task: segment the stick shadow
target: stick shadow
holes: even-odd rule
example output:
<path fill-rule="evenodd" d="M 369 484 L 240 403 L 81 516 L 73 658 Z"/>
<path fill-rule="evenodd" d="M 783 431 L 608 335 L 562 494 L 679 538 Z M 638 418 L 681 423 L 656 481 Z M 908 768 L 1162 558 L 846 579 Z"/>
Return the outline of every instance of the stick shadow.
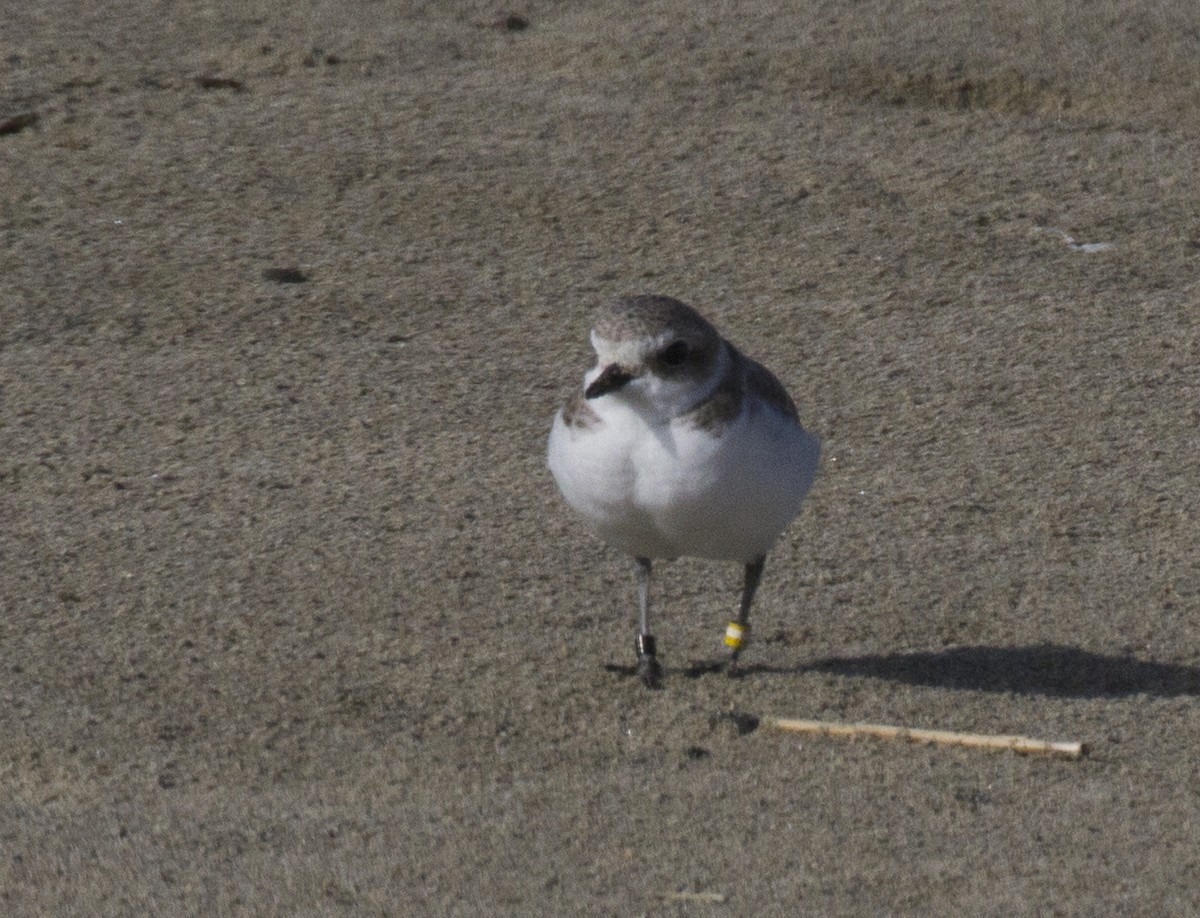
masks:
<path fill-rule="evenodd" d="M 1102 698 L 1144 694 L 1161 697 L 1200 696 L 1200 667 L 1140 660 L 1130 656 L 1110 656 L 1059 645 L 1043 644 L 1018 647 L 968 646 L 930 652 L 910 652 L 852 657 L 828 657 L 796 668 L 796 671 L 822 671 L 848 676 L 864 676 L 920 685 L 956 689 L 1081 698 Z"/>

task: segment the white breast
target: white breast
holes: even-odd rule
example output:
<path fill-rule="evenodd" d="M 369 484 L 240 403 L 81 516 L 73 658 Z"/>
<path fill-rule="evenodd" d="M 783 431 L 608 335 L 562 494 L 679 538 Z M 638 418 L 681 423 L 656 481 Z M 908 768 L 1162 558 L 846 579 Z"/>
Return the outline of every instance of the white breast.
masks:
<path fill-rule="evenodd" d="M 766 553 L 797 512 L 815 476 L 820 450 L 817 440 L 789 418 L 764 406 L 744 413 L 716 436 L 685 421 L 649 425 L 639 414 L 614 399 L 599 399 L 592 406 L 603 422 L 588 428 L 568 427 L 558 414 L 549 439 L 549 466 L 568 504 L 581 514 L 599 536 L 630 555 L 663 558 L 685 555 L 746 562 Z"/>

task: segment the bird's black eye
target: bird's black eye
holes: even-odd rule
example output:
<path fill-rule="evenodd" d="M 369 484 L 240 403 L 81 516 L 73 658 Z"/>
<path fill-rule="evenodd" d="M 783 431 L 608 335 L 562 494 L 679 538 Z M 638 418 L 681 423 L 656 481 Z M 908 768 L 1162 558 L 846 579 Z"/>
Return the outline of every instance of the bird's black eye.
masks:
<path fill-rule="evenodd" d="M 688 357 L 690 352 L 688 344 L 682 340 L 676 340 L 666 347 L 660 354 L 660 360 L 662 364 L 668 367 L 679 367 Z"/>

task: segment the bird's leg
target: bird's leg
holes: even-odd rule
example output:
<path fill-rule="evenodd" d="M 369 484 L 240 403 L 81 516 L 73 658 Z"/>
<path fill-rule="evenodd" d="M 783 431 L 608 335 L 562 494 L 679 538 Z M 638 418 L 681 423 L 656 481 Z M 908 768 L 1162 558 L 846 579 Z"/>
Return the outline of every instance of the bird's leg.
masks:
<path fill-rule="evenodd" d="M 639 604 L 639 630 L 636 641 L 636 648 L 638 656 L 637 673 L 648 688 L 658 688 L 661 670 L 656 657 L 656 642 L 649 629 L 649 588 L 652 565 L 651 559 L 638 556 L 635 560 L 636 567 Z"/>
<path fill-rule="evenodd" d="M 730 651 L 726 666 L 726 672 L 732 676 L 738 675 L 738 659 L 749 629 L 749 614 L 752 603 L 761 579 L 765 563 L 765 554 L 745 565 L 744 582 L 737 617 L 727 625 L 724 642 Z"/>

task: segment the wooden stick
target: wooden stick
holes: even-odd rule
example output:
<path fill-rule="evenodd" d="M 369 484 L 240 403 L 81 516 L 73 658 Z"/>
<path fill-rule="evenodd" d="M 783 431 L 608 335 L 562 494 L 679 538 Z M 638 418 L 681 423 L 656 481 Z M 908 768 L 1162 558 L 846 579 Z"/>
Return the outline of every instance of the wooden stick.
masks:
<path fill-rule="evenodd" d="M 1075 759 L 1085 756 L 1088 750 L 1082 742 L 1043 741 L 1014 735 L 992 735 L 858 723 L 842 723 L 811 720 L 764 717 L 761 724 L 785 731 L 847 737 L 868 736 L 889 739 L 902 739 L 908 742 L 1008 750 L 1022 754 L 1035 754 Z"/>

